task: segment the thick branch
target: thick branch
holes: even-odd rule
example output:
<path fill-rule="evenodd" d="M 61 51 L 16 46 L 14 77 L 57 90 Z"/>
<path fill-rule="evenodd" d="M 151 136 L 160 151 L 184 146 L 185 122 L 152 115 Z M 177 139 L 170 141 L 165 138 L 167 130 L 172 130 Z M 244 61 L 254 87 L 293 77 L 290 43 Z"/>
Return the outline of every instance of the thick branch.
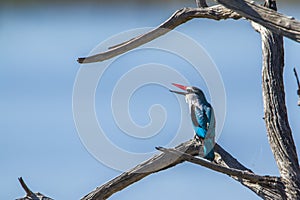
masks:
<path fill-rule="evenodd" d="M 240 0 L 216 0 L 217 2 L 234 11 L 238 13 L 242 16 L 263 26 L 269 29 L 275 33 L 282 35 L 298 42 L 300 42 L 300 21 L 295 20 L 293 17 L 286 16 L 268 8 L 262 6 L 254 3 L 254 1 Z"/>
<path fill-rule="evenodd" d="M 167 33 L 178 26 L 194 18 L 205 18 L 217 20 L 232 18 L 233 19 L 238 19 L 241 17 L 234 12 L 220 5 L 215 5 L 217 6 L 213 6 L 205 8 L 183 8 L 175 12 L 168 20 L 163 23 L 157 28 L 145 34 L 139 36 L 121 44 L 117 45 L 105 52 L 92 56 L 85 58 L 79 58 L 78 61 L 80 63 L 87 63 L 103 61 L 111 58 L 131 50 L 151 41 Z"/>
<path fill-rule="evenodd" d="M 152 158 L 138 165 L 129 171 L 123 173 L 117 177 L 97 188 L 86 196 L 81 199 L 84 200 L 99 200 L 106 199 L 113 194 L 140 180 L 145 177 L 153 173 L 166 169 L 183 162 L 181 158 L 175 155 L 170 156 L 162 153 L 154 156 Z M 180 151 L 185 152 L 192 155 L 198 155 L 200 145 L 193 140 L 191 140 L 177 146 L 176 149 Z"/>
<path fill-rule="evenodd" d="M 117 192 L 136 182 L 149 175 L 169 168 L 182 162 L 186 159 L 181 155 L 183 154 L 177 155 L 166 153 L 162 153 L 155 156 L 127 172 L 122 173 L 122 174 L 101 186 L 97 188 L 86 196 L 81 199 L 86 200 L 96 200 L 105 199 Z M 274 184 L 271 189 L 271 185 L 253 183 L 253 181 L 248 181 L 240 178 L 236 176 L 233 176 L 234 179 L 240 182 L 260 196 L 265 199 L 280 199 L 281 196 L 277 188 L 280 187 L 280 180 L 278 180 L 278 184 Z M 231 167 L 234 169 L 242 170 L 246 174 L 251 174 L 251 170 L 248 169 L 241 164 L 227 152 L 216 143 L 215 152 L 221 157 L 216 161 L 219 166 L 227 168 L 227 167 Z M 191 155 L 198 155 L 199 151 L 199 143 L 195 142 L 194 140 L 190 140 L 176 147 L 175 150 Z"/>
<path fill-rule="evenodd" d="M 284 182 L 287 199 L 300 199 L 300 178 L 299 180 L 300 172 L 296 149 L 289 124 L 287 115 L 287 111 L 285 101 L 285 97 L 283 77 L 284 60 L 283 37 L 280 35 L 274 33 L 264 27 L 255 25 L 255 29 L 261 33 L 262 43 L 263 69 L 262 76 L 263 96 L 264 106 L 264 116 L 269 142 L 279 169 L 282 180 Z M 272 5 L 267 0 L 267 4 Z"/>

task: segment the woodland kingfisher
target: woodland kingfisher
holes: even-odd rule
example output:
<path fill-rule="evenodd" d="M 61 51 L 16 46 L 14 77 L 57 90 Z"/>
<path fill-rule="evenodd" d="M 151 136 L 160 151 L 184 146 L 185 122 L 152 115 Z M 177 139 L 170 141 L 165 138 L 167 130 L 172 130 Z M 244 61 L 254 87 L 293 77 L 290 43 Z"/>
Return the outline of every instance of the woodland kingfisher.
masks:
<path fill-rule="evenodd" d="M 173 83 L 171 84 L 185 91 L 184 92 L 171 90 L 169 91 L 177 94 L 184 95 L 186 102 L 189 106 L 190 113 L 194 131 L 195 131 L 195 139 L 201 141 L 203 150 L 204 158 L 208 160 L 213 161 L 215 156 L 214 154 L 215 136 L 215 118 L 213 109 L 211 105 L 207 101 L 203 91 L 196 87 L 190 86 L 185 86 L 178 84 Z"/>

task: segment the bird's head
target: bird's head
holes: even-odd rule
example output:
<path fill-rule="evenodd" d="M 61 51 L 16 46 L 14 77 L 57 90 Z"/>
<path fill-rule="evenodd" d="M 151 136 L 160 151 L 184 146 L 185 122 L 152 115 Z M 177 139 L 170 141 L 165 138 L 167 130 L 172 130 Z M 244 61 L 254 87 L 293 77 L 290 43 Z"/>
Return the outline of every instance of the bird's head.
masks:
<path fill-rule="evenodd" d="M 192 86 L 184 86 L 179 84 L 173 83 L 171 84 L 173 85 L 183 90 L 184 90 L 184 92 L 180 91 L 171 90 L 169 91 L 177 94 L 184 95 L 187 103 L 192 103 L 196 101 L 200 103 L 204 103 L 207 102 L 204 94 L 202 90 L 196 87 Z"/>

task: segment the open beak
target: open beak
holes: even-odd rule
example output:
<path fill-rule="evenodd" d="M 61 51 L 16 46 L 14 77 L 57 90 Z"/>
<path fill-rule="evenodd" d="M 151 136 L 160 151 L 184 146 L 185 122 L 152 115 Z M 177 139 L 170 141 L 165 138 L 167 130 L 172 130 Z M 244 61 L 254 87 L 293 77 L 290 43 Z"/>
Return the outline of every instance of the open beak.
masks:
<path fill-rule="evenodd" d="M 171 84 L 181 89 L 186 91 L 187 87 L 187 86 L 180 85 L 180 84 L 173 83 Z M 169 91 L 177 94 L 184 95 L 189 94 L 186 92 L 182 92 L 173 90 L 169 90 Z"/>

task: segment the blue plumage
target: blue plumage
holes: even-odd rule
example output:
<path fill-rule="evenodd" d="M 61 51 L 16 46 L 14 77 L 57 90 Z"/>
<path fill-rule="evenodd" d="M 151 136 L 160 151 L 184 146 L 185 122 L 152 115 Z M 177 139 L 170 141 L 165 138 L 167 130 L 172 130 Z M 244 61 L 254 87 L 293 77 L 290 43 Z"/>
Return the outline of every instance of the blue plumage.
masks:
<path fill-rule="evenodd" d="M 215 134 L 213 121 L 214 121 L 214 116 L 212 116 L 213 112 L 211 105 L 208 103 L 200 103 L 200 107 L 196 106 L 192 106 L 191 109 L 191 116 L 193 123 L 193 126 L 195 133 L 200 140 L 203 141 L 203 148 L 204 158 L 208 159 L 209 160 L 214 160 L 214 153 L 213 148 L 215 144 L 214 137 L 215 139 Z M 197 124 L 193 122 L 195 121 L 193 120 L 197 120 Z"/>

